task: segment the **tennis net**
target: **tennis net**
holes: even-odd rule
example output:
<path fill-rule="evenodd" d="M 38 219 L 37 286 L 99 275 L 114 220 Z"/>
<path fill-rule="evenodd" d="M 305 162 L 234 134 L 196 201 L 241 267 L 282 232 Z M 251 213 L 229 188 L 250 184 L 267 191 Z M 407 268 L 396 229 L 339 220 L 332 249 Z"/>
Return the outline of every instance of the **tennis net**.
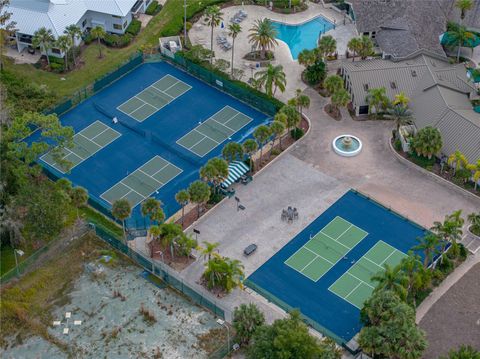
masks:
<path fill-rule="evenodd" d="M 229 133 L 220 129 L 220 128 L 211 124 L 212 120 L 208 120 L 204 122 L 203 125 L 214 132 L 221 135 L 226 138 L 228 138 L 234 133 Z"/>
<path fill-rule="evenodd" d="M 141 188 L 146 188 L 149 192 L 146 194 L 139 192 L 146 197 L 155 192 L 159 187 L 156 188 L 146 182 L 140 177 L 135 174 L 135 172 L 134 172 L 129 176 L 131 180 L 131 181 L 138 185 Z"/>
<path fill-rule="evenodd" d="M 150 137 L 151 141 L 155 143 L 156 145 L 160 146 L 167 151 L 174 154 L 175 155 L 181 159 L 196 167 L 200 165 L 200 161 L 197 161 L 189 157 L 185 154 L 171 146 L 166 142 L 159 137 L 154 134 L 150 132 L 148 137 Z"/>

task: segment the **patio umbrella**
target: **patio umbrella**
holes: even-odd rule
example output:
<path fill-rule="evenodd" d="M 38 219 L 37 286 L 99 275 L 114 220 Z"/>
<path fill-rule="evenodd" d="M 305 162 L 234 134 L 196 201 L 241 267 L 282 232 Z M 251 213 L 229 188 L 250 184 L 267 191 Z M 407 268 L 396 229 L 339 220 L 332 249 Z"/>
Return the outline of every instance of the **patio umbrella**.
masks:
<path fill-rule="evenodd" d="M 222 30 L 225 26 L 224 27 L 224 23 L 222 20 L 221 24 L 221 28 Z"/>

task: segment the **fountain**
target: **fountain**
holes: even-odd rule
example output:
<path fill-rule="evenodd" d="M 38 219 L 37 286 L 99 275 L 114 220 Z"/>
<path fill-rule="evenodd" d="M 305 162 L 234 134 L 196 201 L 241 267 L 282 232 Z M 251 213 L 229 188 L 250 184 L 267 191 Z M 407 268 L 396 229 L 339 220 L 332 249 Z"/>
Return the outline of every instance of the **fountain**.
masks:
<path fill-rule="evenodd" d="M 362 143 L 358 137 L 351 135 L 345 135 L 347 134 L 338 136 L 333 140 L 332 145 L 335 152 L 340 155 L 346 157 L 351 157 L 357 155 L 361 151 L 362 147 Z"/>

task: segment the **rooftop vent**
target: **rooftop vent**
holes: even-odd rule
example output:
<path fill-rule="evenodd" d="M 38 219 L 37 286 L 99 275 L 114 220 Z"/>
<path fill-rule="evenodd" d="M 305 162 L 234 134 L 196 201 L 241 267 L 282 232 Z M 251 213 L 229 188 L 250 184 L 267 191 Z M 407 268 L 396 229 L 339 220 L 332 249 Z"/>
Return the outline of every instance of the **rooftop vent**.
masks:
<path fill-rule="evenodd" d="M 368 84 L 363 84 L 363 87 L 366 92 L 367 90 L 368 92 L 369 88 Z"/>
<path fill-rule="evenodd" d="M 396 83 L 392 81 L 391 83 L 390 81 L 390 86 L 392 89 L 396 89 L 397 87 Z"/>
<path fill-rule="evenodd" d="M 411 73 L 412 77 L 417 77 L 417 73 L 416 70 L 411 70 Z"/>

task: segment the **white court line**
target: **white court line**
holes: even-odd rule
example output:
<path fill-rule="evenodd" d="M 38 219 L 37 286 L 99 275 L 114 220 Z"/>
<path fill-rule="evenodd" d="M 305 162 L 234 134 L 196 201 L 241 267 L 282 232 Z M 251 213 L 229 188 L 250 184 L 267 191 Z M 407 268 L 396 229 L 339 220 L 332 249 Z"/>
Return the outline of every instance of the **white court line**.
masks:
<path fill-rule="evenodd" d="M 236 131 L 233 129 L 218 121 L 212 117 L 211 120 L 228 129 L 231 131 L 233 131 L 233 133 L 231 134 L 233 134 L 238 131 Z M 235 114 L 234 118 L 236 116 Z"/>
<path fill-rule="evenodd" d="M 361 258 L 364 258 L 375 265 L 383 270 L 384 270 L 386 269 L 377 263 L 364 256 Z"/>
<path fill-rule="evenodd" d="M 347 298 L 359 287 L 359 286 L 363 284 L 363 282 L 360 282 L 356 285 L 358 286 L 356 286 L 344 297 Z"/>
<path fill-rule="evenodd" d="M 93 140 L 97 137 L 99 136 L 108 130 L 108 128 L 105 128 L 105 129 L 93 137 L 91 138 L 89 138 L 84 135 L 83 135 L 84 137 L 89 139 L 90 141 L 94 142 Z"/>
<path fill-rule="evenodd" d="M 349 247 L 340 242 L 339 242 L 335 239 L 327 234 L 323 232 L 322 233 L 323 229 L 323 227 L 321 231 L 317 233 L 318 236 L 318 233 L 321 233 L 335 242 L 350 250 L 353 249 Z M 316 236 L 315 234 L 314 239 Z"/>
<path fill-rule="evenodd" d="M 314 254 L 318 257 L 319 257 L 330 263 L 333 267 L 334 263 L 329 260 L 325 258 L 319 254 L 311 250 L 304 245 L 304 248 Z"/>
<path fill-rule="evenodd" d="M 302 271 L 307 267 L 314 261 L 319 257 L 317 256 L 315 256 L 312 260 L 305 265 L 300 271 L 300 272 L 304 272 Z"/>
<path fill-rule="evenodd" d="M 158 170 L 154 173 L 150 176 L 152 177 L 161 171 L 165 168 L 168 167 L 168 163 L 166 164 L 162 167 L 162 168 Z"/>
<path fill-rule="evenodd" d="M 147 173 L 145 172 L 140 168 L 139 167 L 138 171 L 153 179 L 156 182 L 162 185 L 162 182 L 159 181 L 154 178 Z"/>
<path fill-rule="evenodd" d="M 380 264 L 383 268 L 383 265 L 385 262 L 386 261 L 397 251 L 396 250 L 392 251 Z"/>
<path fill-rule="evenodd" d="M 100 147 L 102 147 L 96 143 L 89 138 L 84 135 L 80 132 L 76 135 L 79 135 L 86 139 L 87 140 L 95 145 L 95 146 Z"/>
<path fill-rule="evenodd" d="M 352 274 L 348 271 L 345 273 L 347 274 L 362 282 L 363 283 L 373 289 L 375 289 L 375 287 L 366 282 Z"/>

